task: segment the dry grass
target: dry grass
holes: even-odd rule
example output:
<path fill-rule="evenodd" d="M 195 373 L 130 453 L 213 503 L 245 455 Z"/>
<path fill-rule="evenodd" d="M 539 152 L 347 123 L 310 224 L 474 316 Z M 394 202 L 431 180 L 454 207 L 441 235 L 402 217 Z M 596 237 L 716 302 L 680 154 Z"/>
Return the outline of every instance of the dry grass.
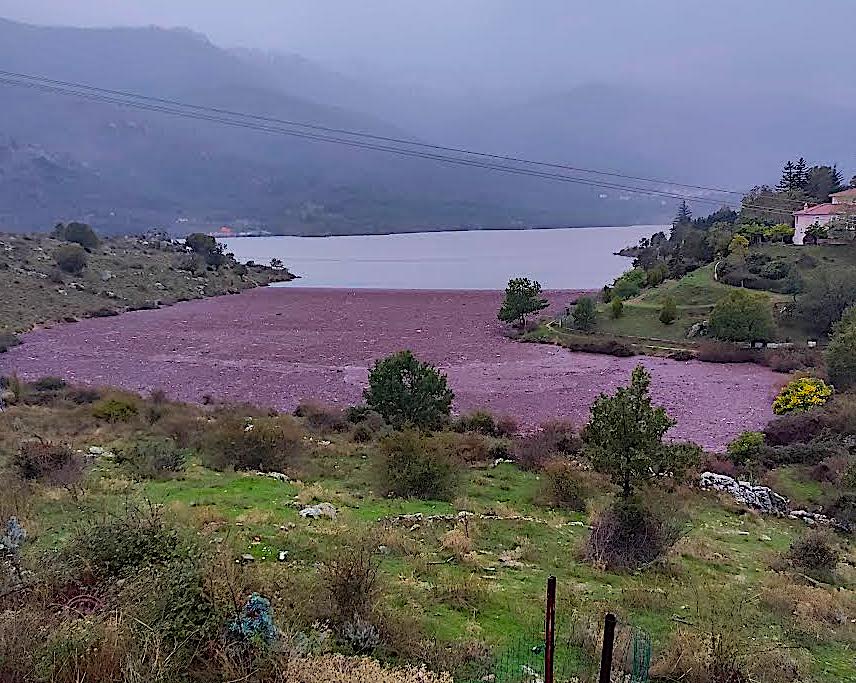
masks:
<path fill-rule="evenodd" d="M 386 667 L 374 659 L 366 658 L 350 658 L 339 655 L 325 655 L 327 656 L 292 660 L 286 664 L 276 678 L 276 683 L 317 683 L 322 680 L 326 683 L 453 683 L 452 677 L 448 673 L 436 674 L 423 667 L 393 668 Z"/>

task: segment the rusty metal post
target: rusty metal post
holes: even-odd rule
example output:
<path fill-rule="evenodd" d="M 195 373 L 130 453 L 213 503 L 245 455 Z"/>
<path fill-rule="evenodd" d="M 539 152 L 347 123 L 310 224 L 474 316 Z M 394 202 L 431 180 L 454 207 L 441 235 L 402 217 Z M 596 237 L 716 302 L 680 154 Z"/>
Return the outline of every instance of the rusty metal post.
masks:
<path fill-rule="evenodd" d="M 615 631 L 617 619 L 615 615 L 611 613 L 607 613 L 605 618 L 604 627 L 602 652 L 599 679 L 599 683 L 610 683 L 611 679 L 611 673 L 614 645 Z"/>
<path fill-rule="evenodd" d="M 556 576 L 549 576 L 547 583 L 546 607 L 545 626 L 545 650 L 544 683 L 553 683 L 554 679 L 555 624 Z"/>

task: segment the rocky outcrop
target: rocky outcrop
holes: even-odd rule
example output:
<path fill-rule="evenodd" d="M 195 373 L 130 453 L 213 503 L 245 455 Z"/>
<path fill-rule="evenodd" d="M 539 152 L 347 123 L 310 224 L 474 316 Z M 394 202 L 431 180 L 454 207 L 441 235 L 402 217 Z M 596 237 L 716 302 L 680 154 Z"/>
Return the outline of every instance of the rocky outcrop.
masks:
<path fill-rule="evenodd" d="M 744 481 L 738 481 L 731 477 L 711 472 L 705 472 L 700 475 L 699 487 L 705 490 L 712 490 L 726 493 L 737 501 L 766 514 L 773 514 L 779 516 L 785 516 L 789 514 L 788 500 L 768 487 L 762 486 L 756 486 Z"/>

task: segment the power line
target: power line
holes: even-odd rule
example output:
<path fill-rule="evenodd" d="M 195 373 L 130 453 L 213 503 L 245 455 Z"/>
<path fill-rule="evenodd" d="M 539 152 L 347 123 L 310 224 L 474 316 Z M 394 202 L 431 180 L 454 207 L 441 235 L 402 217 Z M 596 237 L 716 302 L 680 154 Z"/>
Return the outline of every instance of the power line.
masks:
<path fill-rule="evenodd" d="M 672 181 L 587 168 L 560 163 L 540 161 L 507 155 L 500 155 L 462 148 L 428 143 L 412 139 L 393 137 L 273 117 L 245 113 L 221 108 L 190 104 L 166 98 L 159 98 L 126 91 L 105 88 L 44 77 L 0 70 L 0 75 L 15 78 L 19 78 L 68 87 L 79 88 L 101 93 L 219 114 L 331 133 L 340 134 L 378 141 L 400 144 L 497 160 L 618 178 L 726 194 L 744 196 L 745 192 L 701 185 L 688 184 Z"/>
<path fill-rule="evenodd" d="M 655 196 L 721 205 L 721 201 L 708 198 L 619 184 L 512 166 L 506 166 L 470 159 L 355 140 L 346 139 L 252 123 L 241 119 L 258 117 L 236 113 L 213 115 L 202 113 L 209 108 L 179 103 L 173 106 L 150 103 L 146 100 L 156 100 L 132 94 L 119 94 L 115 96 L 99 93 L 108 91 L 81 85 L 79 90 L 75 84 L 64 86 L 50 84 L 50 78 L 40 82 L 40 77 L 27 77 L 28 81 L 11 78 L 0 78 L 0 84 L 37 90 L 147 111 L 162 113 L 189 119 L 207 121 L 235 127 L 370 150 L 379 151 L 400 156 L 418 158 L 518 175 Z M 758 206 L 746 207 L 772 213 L 781 213 L 787 210 Z M 198 111 L 184 111 L 187 107 Z"/>

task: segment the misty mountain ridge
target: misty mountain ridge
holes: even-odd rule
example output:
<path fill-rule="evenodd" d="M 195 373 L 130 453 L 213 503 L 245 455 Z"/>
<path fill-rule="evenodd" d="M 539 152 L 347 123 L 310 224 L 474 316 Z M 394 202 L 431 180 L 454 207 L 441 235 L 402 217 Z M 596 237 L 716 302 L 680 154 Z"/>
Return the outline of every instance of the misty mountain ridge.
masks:
<path fill-rule="evenodd" d="M 47 229 L 57 220 L 83 219 L 104 230 L 175 229 L 179 218 L 204 228 L 236 222 L 296 234 L 379 232 L 433 228 L 608 224 L 660 221 L 671 217 L 676 202 L 597 188 L 546 181 L 395 156 L 5 86 L 0 86 L 0 228 Z M 782 159 L 800 155 L 845 164 L 840 135 L 856 111 L 767 96 L 735 102 L 717 91 L 704 98 L 631 86 L 593 83 L 522 101 L 512 92 L 505 103 L 446 98 L 427 89 L 387 86 L 333 71 L 299 56 L 217 47 L 202 35 L 181 29 L 140 28 L 86 29 L 30 26 L 0 19 L 0 69 L 44 76 L 247 113 L 537 159 L 683 181 L 745 187 L 775 176 Z"/>

